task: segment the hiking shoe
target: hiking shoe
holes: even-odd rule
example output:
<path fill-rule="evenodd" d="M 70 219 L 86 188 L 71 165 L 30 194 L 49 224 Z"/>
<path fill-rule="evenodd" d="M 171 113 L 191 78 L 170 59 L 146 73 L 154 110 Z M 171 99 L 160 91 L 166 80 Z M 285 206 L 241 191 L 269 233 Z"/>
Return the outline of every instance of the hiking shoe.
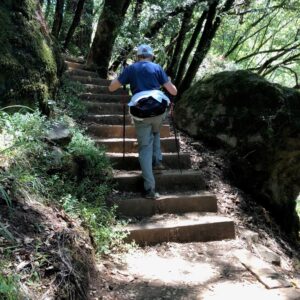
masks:
<path fill-rule="evenodd" d="M 146 199 L 152 199 L 154 200 L 159 198 L 160 197 L 159 193 L 156 192 L 152 190 L 148 191 L 147 191 L 144 196 Z"/>
<path fill-rule="evenodd" d="M 162 163 L 158 163 L 160 164 L 154 165 L 152 169 L 153 169 L 154 173 L 158 173 L 156 174 L 161 173 L 163 172 L 161 171 L 164 171 L 166 169 L 164 165 Z"/>

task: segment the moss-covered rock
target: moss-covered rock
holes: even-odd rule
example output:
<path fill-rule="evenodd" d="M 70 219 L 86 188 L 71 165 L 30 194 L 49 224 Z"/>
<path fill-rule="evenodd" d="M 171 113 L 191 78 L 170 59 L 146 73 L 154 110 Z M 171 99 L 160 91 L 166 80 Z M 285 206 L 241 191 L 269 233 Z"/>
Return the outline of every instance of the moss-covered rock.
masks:
<path fill-rule="evenodd" d="M 300 93 L 296 90 L 270 83 L 260 76 L 247 71 L 235 71 L 218 73 L 207 79 L 196 83 L 193 87 L 186 91 L 180 100 L 176 105 L 175 114 L 176 123 L 180 128 L 196 138 L 201 138 L 220 146 L 226 147 L 232 162 L 232 168 L 240 185 L 257 196 L 261 201 L 272 213 L 286 231 L 296 237 L 299 237 L 299 219 L 295 211 L 296 199 L 300 192 L 300 110 Z"/>
<path fill-rule="evenodd" d="M 37 5 L 38 1 L 34 0 L 26 0 L 22 1 L 16 0 L 5 0 L 0 2 L 0 41 L 1 45 L 0 50 L 0 106 L 4 106 L 12 104 L 20 104 L 35 107 L 39 106 L 44 112 L 47 112 L 47 100 L 53 96 L 58 81 L 57 76 L 58 69 L 57 62 L 61 65 L 61 60 L 58 59 L 57 51 L 54 51 L 55 46 L 47 34 Z"/>

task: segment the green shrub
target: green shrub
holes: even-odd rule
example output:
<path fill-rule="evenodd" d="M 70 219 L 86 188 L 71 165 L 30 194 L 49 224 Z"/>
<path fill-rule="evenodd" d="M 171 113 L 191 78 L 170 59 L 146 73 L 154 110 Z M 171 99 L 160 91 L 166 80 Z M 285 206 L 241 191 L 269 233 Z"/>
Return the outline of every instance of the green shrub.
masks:
<path fill-rule="evenodd" d="M 80 117 L 86 113 L 86 108 L 85 106 L 79 98 L 78 96 L 79 94 L 84 92 L 84 87 L 81 83 L 70 80 L 67 76 L 63 76 L 61 80 L 61 85 L 58 92 L 57 99 L 57 104 L 59 108 L 69 115 L 76 118 Z"/>
<path fill-rule="evenodd" d="M 40 198 L 60 206 L 68 213 L 76 218 L 80 218 L 91 233 L 98 250 L 106 253 L 114 246 L 120 244 L 123 237 L 122 233 L 112 230 L 111 226 L 117 224 L 114 208 L 107 208 L 106 199 L 112 188 L 111 180 L 112 169 L 103 149 L 97 147 L 91 139 L 87 137 L 76 127 L 72 128 L 72 140 L 65 148 L 61 148 L 62 155 L 60 168 L 53 172 L 53 146 L 45 141 L 45 133 L 52 123 L 37 112 L 24 114 L 17 113 L 10 115 L 2 113 L 0 117 L 0 123 L 3 127 L 0 133 L 0 138 L 8 141 L 0 146 L 0 153 L 5 154 L 10 166 L 8 173 L 2 176 L 13 176 L 16 190 L 25 190 L 29 193 L 34 193 Z M 0 192 L 4 195 L 4 188 Z"/>
<path fill-rule="evenodd" d="M 9 275 L 5 275 L 0 273 L 0 298 L 4 300 L 16 300 L 21 299 L 19 291 L 18 281 L 17 277 Z"/>

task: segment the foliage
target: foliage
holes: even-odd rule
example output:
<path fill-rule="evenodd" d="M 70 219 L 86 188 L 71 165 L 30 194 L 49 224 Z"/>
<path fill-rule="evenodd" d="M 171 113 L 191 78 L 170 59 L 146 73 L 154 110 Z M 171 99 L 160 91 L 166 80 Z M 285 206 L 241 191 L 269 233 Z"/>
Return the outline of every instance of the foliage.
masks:
<path fill-rule="evenodd" d="M 84 91 L 84 86 L 78 82 L 75 82 L 69 79 L 66 75 L 61 78 L 61 85 L 58 92 L 57 98 L 57 102 L 58 108 L 62 109 L 63 111 L 64 112 L 73 117 L 76 118 L 80 117 L 86 113 L 86 107 L 79 98 L 78 95 Z"/>
<path fill-rule="evenodd" d="M 68 47 L 68 54 L 78 57 L 78 56 L 82 56 L 86 57 L 88 53 L 91 40 L 92 33 L 96 23 L 98 21 L 100 12 L 102 8 L 103 0 L 86 0 L 84 5 L 84 9 L 81 17 L 79 26 L 75 30 L 72 40 Z M 64 43 L 66 36 L 74 17 L 76 7 L 74 5 L 74 1 L 68 0 L 66 3 L 63 16 L 63 21 L 61 31 L 58 39 L 61 45 Z M 49 28 L 51 28 L 54 20 L 55 9 L 56 1 L 48 1 L 44 2 L 43 9 Z"/>
<path fill-rule="evenodd" d="M 5 174 L 14 178 L 15 185 L 13 192 L 22 191 L 37 195 L 41 199 L 45 199 L 46 202 L 55 203 L 65 209 L 66 212 L 83 221 L 85 225 L 91 232 L 98 250 L 106 252 L 121 241 L 123 235 L 112 231 L 111 226 L 116 223 L 114 209 L 107 207 L 105 200 L 111 189 L 111 168 L 103 149 L 96 147 L 92 140 L 84 136 L 78 128 L 72 128 L 73 137 L 66 149 L 61 149 L 62 153 L 59 165 L 55 164 L 55 152 L 52 145 L 45 142 L 45 137 L 53 121 L 48 120 L 37 112 L 24 114 L 18 113 L 10 115 L 3 112 L 0 116 L 0 123 L 3 125 L 0 138 L 7 141 L 0 149 L 9 162 L 9 169 Z"/>
<path fill-rule="evenodd" d="M 272 81 L 292 87 L 299 87 L 299 29 L 299 1 L 275 0 L 235 1 L 230 10 L 223 10 L 225 4 L 231 1 L 219 0 L 216 14 L 212 24 L 220 21 L 220 25 L 211 41 L 210 51 L 201 65 L 195 78 L 202 78 L 206 71 L 210 74 L 216 73 L 220 71 L 219 65 L 221 60 L 226 66 L 221 70 L 228 70 L 227 66 L 236 66 L 236 68 L 254 71 Z M 180 1 L 176 0 L 169 1 L 146 0 L 142 2 L 142 10 L 139 16 L 135 15 L 137 1 L 131 1 L 123 24 L 115 42 L 111 59 L 111 64 L 120 58 L 120 53 L 124 53 L 134 60 L 134 46 L 141 43 L 150 43 L 155 50 L 156 60 L 165 67 L 169 67 L 182 23 L 183 12 L 182 8 L 190 6 L 195 1 L 191 0 Z M 92 7 L 89 1 L 86 2 L 86 10 L 83 14 L 80 24 L 76 30 L 69 52 L 75 55 L 84 55 L 88 54 L 89 43 L 87 43 L 84 50 L 79 46 L 84 36 L 93 36 L 92 32 L 95 30 L 104 1 L 97 0 Z M 180 42 L 182 47 L 178 60 L 182 59 L 191 37 L 203 12 L 208 11 L 214 1 L 197 1 L 187 32 Z M 67 1 L 60 40 L 62 42 L 74 15 L 74 9 L 69 9 L 71 1 Z M 55 7 L 55 1 L 49 1 L 50 5 L 45 4 L 44 10 L 47 16 L 49 28 L 52 24 Z M 204 33 L 204 25 L 202 28 L 186 63 L 185 73 L 196 54 L 195 50 Z M 159 28 L 154 35 L 149 35 L 149 31 L 154 24 L 159 24 Z M 47 14 L 47 9 L 51 12 Z"/>
<path fill-rule="evenodd" d="M 239 68 L 255 71 L 273 81 L 289 86 L 294 86 L 298 84 L 299 58 L 300 54 L 299 49 L 299 2 L 295 1 L 252 1 L 245 5 L 237 6 L 224 21 L 213 44 L 213 52 L 239 64 Z"/>
<path fill-rule="evenodd" d="M 15 242 L 15 239 L 11 232 L 10 232 L 4 224 L 0 222 L 0 236 L 4 237 L 7 240 L 11 242 Z"/>
<path fill-rule="evenodd" d="M 207 56 L 198 70 L 196 80 L 207 78 L 214 74 L 225 71 L 233 71 L 237 70 L 238 66 L 233 62 L 225 59 L 222 57 L 211 54 L 208 54 Z"/>
<path fill-rule="evenodd" d="M 5 275 L 0 273 L 0 298 L 4 300 L 16 300 L 21 299 L 21 297 L 19 293 L 18 280 L 16 276 L 9 275 Z"/>
<path fill-rule="evenodd" d="M 9 207 L 13 204 L 12 203 L 10 196 L 7 193 L 3 186 L 2 185 L 1 183 L 0 185 L 0 199 L 4 199 L 4 200 Z"/>

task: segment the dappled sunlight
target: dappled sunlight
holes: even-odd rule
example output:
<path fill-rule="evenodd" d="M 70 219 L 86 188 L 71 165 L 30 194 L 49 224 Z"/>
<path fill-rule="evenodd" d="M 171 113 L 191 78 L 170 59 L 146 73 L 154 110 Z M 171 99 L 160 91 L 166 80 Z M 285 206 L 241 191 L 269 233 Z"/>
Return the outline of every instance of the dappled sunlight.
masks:
<path fill-rule="evenodd" d="M 217 270 L 211 264 L 204 262 L 192 262 L 180 257 L 160 257 L 153 253 L 146 255 L 138 252 L 137 254 L 128 256 L 125 261 L 128 263 L 128 270 L 133 275 L 140 276 L 147 280 L 160 280 L 166 283 L 183 283 L 192 285 L 195 284 L 202 284 L 212 279 L 218 275 Z"/>

